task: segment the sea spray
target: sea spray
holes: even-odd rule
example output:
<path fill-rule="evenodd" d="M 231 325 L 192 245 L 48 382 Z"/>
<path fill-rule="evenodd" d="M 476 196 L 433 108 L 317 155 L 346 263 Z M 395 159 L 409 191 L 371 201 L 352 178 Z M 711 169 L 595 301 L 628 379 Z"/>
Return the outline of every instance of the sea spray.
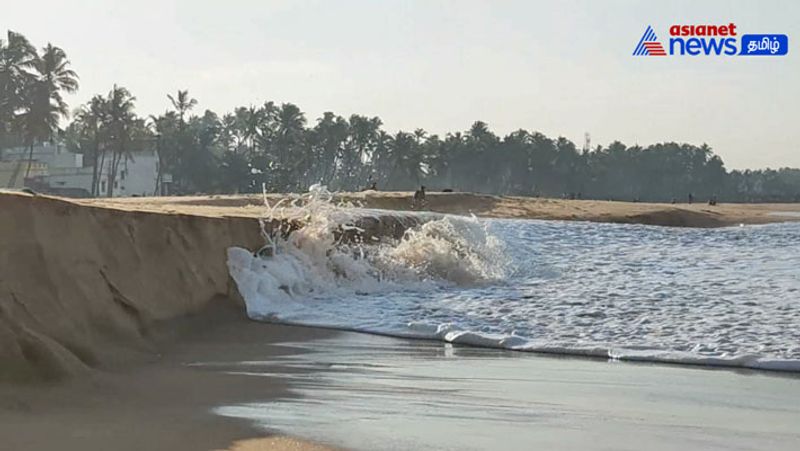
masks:
<path fill-rule="evenodd" d="M 266 216 L 262 221 L 262 230 L 269 252 L 252 252 L 239 248 L 230 248 L 228 254 L 229 271 L 246 303 L 248 315 L 255 319 L 281 320 L 290 317 L 312 318 L 319 302 L 334 302 L 355 296 L 405 291 L 429 292 L 433 287 L 488 284 L 503 279 L 509 265 L 501 241 L 489 233 L 485 225 L 474 218 L 448 216 L 424 217 L 425 213 L 418 213 L 422 219 L 417 227 L 409 228 L 401 238 L 365 236 L 356 224 L 361 217 L 385 217 L 392 212 L 363 209 L 355 205 L 335 202 L 334 195 L 318 184 L 307 192 L 270 205 L 265 195 Z M 344 241 L 343 235 L 349 231 L 355 231 L 356 240 Z"/>

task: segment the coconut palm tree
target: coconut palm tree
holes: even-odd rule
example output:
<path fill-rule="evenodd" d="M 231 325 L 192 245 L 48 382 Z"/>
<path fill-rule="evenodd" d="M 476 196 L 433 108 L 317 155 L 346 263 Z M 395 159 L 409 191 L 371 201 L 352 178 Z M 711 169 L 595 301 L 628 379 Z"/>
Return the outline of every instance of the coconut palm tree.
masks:
<path fill-rule="evenodd" d="M 306 131 L 305 127 L 306 121 L 304 114 L 296 105 L 289 103 L 284 103 L 276 111 L 274 115 L 275 126 L 275 133 L 272 142 L 274 155 L 277 159 L 277 165 L 272 165 L 269 179 L 274 187 L 295 189 L 308 182 L 309 174 L 307 169 L 312 162 L 312 156 L 305 144 L 306 138 Z"/>
<path fill-rule="evenodd" d="M 35 78 L 34 69 L 37 56 L 35 49 L 24 35 L 8 30 L 6 40 L 0 39 L 0 146 L 5 144 L 14 122 L 15 116 L 23 106 L 27 89 Z"/>
<path fill-rule="evenodd" d="M 36 68 L 39 75 L 39 80 L 47 85 L 55 102 L 60 106 L 64 104 L 61 92 L 72 93 L 77 92 L 79 85 L 78 80 L 78 76 L 73 70 L 69 69 L 70 62 L 67 58 L 66 53 L 60 48 L 49 43 L 44 49 L 42 55 L 36 61 Z"/>
<path fill-rule="evenodd" d="M 256 143 L 260 141 L 263 129 L 264 115 L 264 109 L 253 106 L 248 107 L 238 107 L 234 112 L 236 134 L 238 135 L 249 153 L 249 157 L 252 158 L 256 155 Z"/>
<path fill-rule="evenodd" d="M 182 188 L 187 175 L 186 170 L 188 155 L 194 144 L 192 135 L 187 130 L 187 115 L 197 104 L 197 100 L 189 96 L 188 90 L 177 90 L 177 96 L 167 95 L 178 117 L 178 128 L 177 133 L 174 137 L 174 157 L 171 169 L 176 187 Z"/>
<path fill-rule="evenodd" d="M 311 132 L 309 138 L 310 144 L 314 158 L 313 167 L 316 180 L 330 186 L 335 174 L 337 165 L 349 134 L 349 124 L 345 119 L 330 112 L 325 112 Z"/>
<path fill-rule="evenodd" d="M 108 108 L 106 99 L 99 95 L 96 95 L 85 105 L 77 110 L 73 124 L 75 124 L 79 132 L 81 140 L 86 142 L 86 147 L 82 147 L 84 155 L 88 154 L 92 162 L 93 168 L 91 191 L 93 197 L 98 195 L 99 172 L 103 165 L 105 157 L 104 133 L 103 126 L 106 121 L 106 117 Z"/>
<path fill-rule="evenodd" d="M 107 169 L 108 183 L 106 188 L 108 197 L 112 197 L 114 185 L 119 165 L 124 159 L 130 158 L 129 144 L 131 140 L 131 131 L 136 122 L 134 110 L 136 98 L 125 88 L 114 85 L 107 98 L 107 108 L 106 125 L 108 132 L 108 140 L 112 148 L 111 161 Z"/>
<path fill-rule="evenodd" d="M 189 97 L 188 90 L 178 90 L 177 95 L 174 97 L 168 94 L 167 96 L 173 107 L 177 112 L 182 126 L 185 126 L 185 115 L 197 105 L 197 100 Z"/>
<path fill-rule="evenodd" d="M 289 156 L 293 148 L 302 141 L 303 134 L 305 130 L 306 119 L 303 112 L 296 105 L 289 103 L 284 103 L 278 109 L 276 113 L 276 143 L 278 147 L 277 152 L 281 164 L 286 164 Z"/>
<path fill-rule="evenodd" d="M 346 177 L 346 185 L 351 189 L 355 189 L 361 184 L 366 183 L 367 176 L 372 170 L 375 149 L 376 147 L 377 133 L 382 124 L 381 120 L 377 117 L 370 118 L 355 114 L 350 116 L 349 122 L 350 130 L 350 138 L 347 145 L 346 153 L 343 158 L 346 168 L 344 174 Z"/>
<path fill-rule="evenodd" d="M 70 63 L 64 51 L 60 48 L 48 43 L 42 50 L 42 54 L 34 59 L 35 78 L 27 90 L 27 109 L 22 115 L 22 122 L 26 144 L 30 148 L 26 178 L 29 175 L 33 159 L 33 147 L 35 142 L 48 140 L 52 138 L 58 127 L 61 117 L 65 118 L 69 116 L 68 106 L 62 97 L 62 92 L 71 93 L 78 90 L 78 76 L 73 70 L 69 69 Z"/>

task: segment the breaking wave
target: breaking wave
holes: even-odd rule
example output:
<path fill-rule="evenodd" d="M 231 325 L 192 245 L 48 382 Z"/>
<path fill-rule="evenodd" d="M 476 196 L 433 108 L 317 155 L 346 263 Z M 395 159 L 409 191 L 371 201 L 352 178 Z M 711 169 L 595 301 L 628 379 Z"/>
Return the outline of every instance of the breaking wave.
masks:
<path fill-rule="evenodd" d="M 240 248 L 228 249 L 228 268 L 245 301 L 248 316 L 255 320 L 334 328 L 405 337 L 434 339 L 467 345 L 625 360 L 800 371 L 800 334 L 795 326 L 800 323 L 796 297 L 800 284 L 793 269 L 800 266 L 800 253 L 785 254 L 787 241 L 796 249 L 800 231 L 794 224 L 711 231 L 676 230 L 658 227 L 528 221 L 486 221 L 468 217 L 370 210 L 349 204 L 339 204 L 324 187 L 315 186 L 307 193 L 270 207 L 262 224 L 266 245 L 256 252 Z M 773 262 L 766 277 L 741 274 L 760 260 Z M 397 236 L 381 225 L 390 220 L 403 220 L 405 231 Z M 768 290 L 761 283 L 766 279 L 772 284 Z M 774 249 L 781 249 L 781 257 L 776 258 Z"/>

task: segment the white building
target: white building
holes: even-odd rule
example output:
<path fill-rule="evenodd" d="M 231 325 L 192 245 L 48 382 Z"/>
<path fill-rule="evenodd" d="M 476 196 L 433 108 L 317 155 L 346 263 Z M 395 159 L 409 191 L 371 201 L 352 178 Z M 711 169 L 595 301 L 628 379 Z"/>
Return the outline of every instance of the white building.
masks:
<path fill-rule="evenodd" d="M 64 146 L 54 143 L 45 142 L 45 143 L 33 146 L 32 161 L 48 165 L 51 168 L 78 168 L 83 166 L 83 155 L 68 151 Z M 3 149 L 0 153 L 0 160 L 7 161 L 27 161 L 31 155 L 29 148 L 23 147 L 15 147 L 17 148 Z"/>
<path fill-rule="evenodd" d="M 39 191 L 70 196 L 87 197 L 91 195 L 94 166 L 84 166 L 83 154 L 71 153 L 61 145 L 46 143 L 34 147 L 32 169 L 27 180 L 24 180 L 30 149 L 21 148 L 5 149 L 0 156 L 0 181 L 7 180 L 5 185 L 14 182 L 9 188 L 19 188 L 27 186 Z M 112 190 L 113 197 L 162 195 L 168 193 L 171 177 L 163 173 L 161 183 L 157 183 L 159 159 L 156 150 L 134 151 L 119 162 Z M 98 174 L 97 197 L 107 197 L 110 180 L 111 152 L 105 156 Z"/>
<path fill-rule="evenodd" d="M 0 174 L 0 181 L 3 187 L 12 188 L 21 188 L 27 186 L 45 191 L 50 191 L 49 180 L 51 176 L 68 175 L 68 177 L 59 180 L 57 184 L 52 187 L 54 193 L 75 196 L 89 196 L 91 184 L 91 167 L 88 178 L 79 174 L 87 168 L 83 168 L 83 155 L 70 152 L 60 145 L 51 143 L 43 143 L 33 147 L 32 154 L 30 148 L 20 147 L 8 149 L 3 149 L 0 153 Z"/>
<path fill-rule="evenodd" d="M 85 195 L 90 195 L 91 191 L 91 186 L 93 175 L 93 167 L 64 168 L 52 167 L 48 168 L 47 175 L 42 178 L 42 182 L 57 190 L 56 191 L 68 189 L 85 191 Z"/>
<path fill-rule="evenodd" d="M 157 152 L 153 150 L 133 152 L 119 163 L 112 190 L 112 197 L 141 196 L 148 196 L 161 195 L 164 191 L 157 188 L 157 184 L 159 160 Z M 110 177 L 110 168 L 111 162 L 109 156 L 107 156 L 102 168 L 99 180 L 99 197 L 107 197 Z"/>

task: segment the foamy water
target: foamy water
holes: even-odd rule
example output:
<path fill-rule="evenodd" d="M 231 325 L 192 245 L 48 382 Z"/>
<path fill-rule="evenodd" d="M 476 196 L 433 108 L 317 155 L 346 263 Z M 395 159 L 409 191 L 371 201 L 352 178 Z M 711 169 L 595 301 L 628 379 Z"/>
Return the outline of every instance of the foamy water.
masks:
<path fill-rule="evenodd" d="M 333 229 L 368 211 L 339 207 L 315 197 L 305 204 L 270 213 L 277 216 L 306 218 L 310 225 L 291 234 L 287 240 L 275 239 L 276 256 L 259 258 L 246 249 L 230 248 L 228 258 L 229 270 L 246 302 L 249 317 L 257 320 L 327 327 L 398 336 L 434 339 L 469 345 L 619 359 L 800 371 L 800 224 L 780 224 L 718 229 L 682 229 L 634 225 L 518 220 L 485 220 L 449 216 L 432 220 L 408 232 L 402 241 L 367 245 L 336 244 Z"/>

